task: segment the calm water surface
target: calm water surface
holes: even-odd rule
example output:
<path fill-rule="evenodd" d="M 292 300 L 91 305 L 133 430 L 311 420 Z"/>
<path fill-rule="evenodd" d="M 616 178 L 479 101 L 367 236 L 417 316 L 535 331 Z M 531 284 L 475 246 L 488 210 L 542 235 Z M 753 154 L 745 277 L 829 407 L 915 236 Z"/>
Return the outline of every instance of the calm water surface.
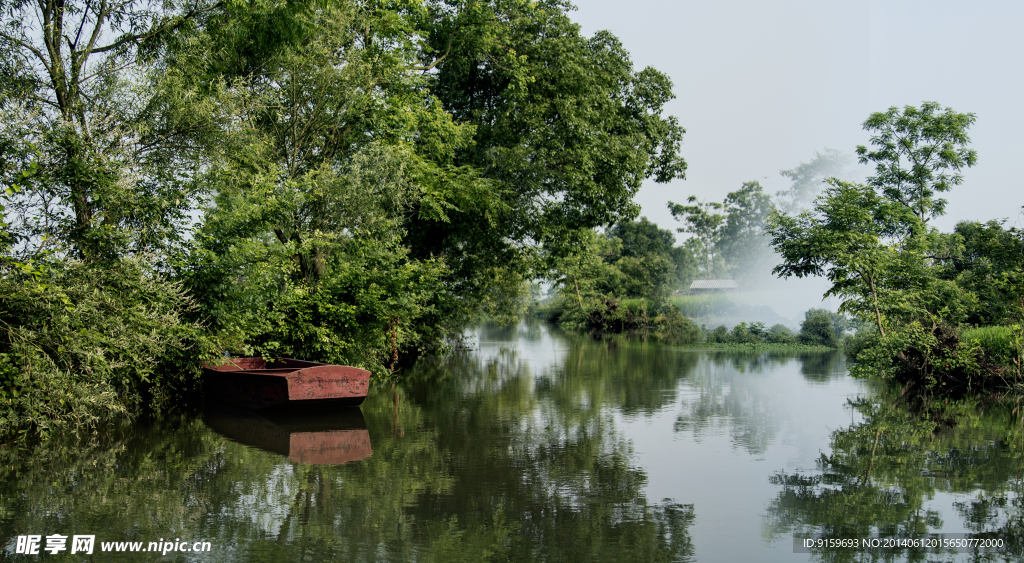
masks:
<path fill-rule="evenodd" d="M 210 408 L 201 416 L 180 416 L 127 426 L 83 439 L 57 438 L 27 451 L 0 447 L 0 522 L 4 560 L 335 561 L 739 561 L 874 560 L 1018 560 L 1024 523 L 1020 492 L 1022 432 L 1010 409 L 993 409 L 954 430 L 931 433 L 867 383 L 850 378 L 840 354 L 681 350 L 651 343 L 573 338 L 533 324 L 507 329 L 485 328 L 475 332 L 473 350 L 408 368 L 400 385 L 375 388 L 359 411 L 269 416 Z M 793 533 L 839 538 L 937 532 L 990 532 L 1006 541 L 1005 549 L 978 554 L 911 552 L 869 554 L 854 550 L 794 554 Z M 97 554 L 17 555 L 17 535 L 95 534 Z M 174 539 L 211 542 L 210 553 L 99 553 L 102 542 L 151 542 Z"/>

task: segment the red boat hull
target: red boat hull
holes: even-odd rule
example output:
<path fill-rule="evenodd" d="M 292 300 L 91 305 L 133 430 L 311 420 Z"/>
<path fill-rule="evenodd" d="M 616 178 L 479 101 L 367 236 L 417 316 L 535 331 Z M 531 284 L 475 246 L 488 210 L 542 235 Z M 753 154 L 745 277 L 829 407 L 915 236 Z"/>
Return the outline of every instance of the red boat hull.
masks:
<path fill-rule="evenodd" d="M 228 406 L 210 405 L 207 410 L 205 419 L 208 426 L 219 433 L 237 442 L 282 455 L 299 464 L 343 464 L 360 460 L 372 455 L 370 437 L 360 410 L 352 408 L 334 409 L 304 407 L 293 412 L 267 411 L 256 412 L 250 409 L 239 409 Z"/>
<path fill-rule="evenodd" d="M 228 403 L 249 408 L 258 409 L 289 405 L 308 405 L 326 403 L 334 403 L 345 406 L 358 406 L 368 393 L 370 372 L 359 368 L 289 359 L 278 359 L 268 362 L 261 358 L 230 358 L 219 364 L 204 364 L 204 382 L 207 393 L 213 397 Z"/>

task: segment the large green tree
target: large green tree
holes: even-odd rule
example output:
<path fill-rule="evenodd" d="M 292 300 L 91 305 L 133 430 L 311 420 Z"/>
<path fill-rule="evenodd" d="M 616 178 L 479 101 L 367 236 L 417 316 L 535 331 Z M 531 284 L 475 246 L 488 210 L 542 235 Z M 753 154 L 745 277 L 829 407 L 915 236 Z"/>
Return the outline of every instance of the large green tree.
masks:
<path fill-rule="evenodd" d="M 277 40 L 275 49 L 249 48 L 248 34 L 240 35 L 245 59 L 226 58 L 210 70 L 233 79 L 224 95 L 234 110 L 234 146 L 207 174 L 208 187 L 215 196 L 204 221 L 187 275 L 214 327 L 250 352 L 294 355 L 365 366 L 379 373 L 397 350 L 435 344 L 449 328 L 438 315 L 447 298 L 439 277 L 449 271 L 442 257 L 411 257 L 403 238 L 408 221 L 446 222 L 451 211 L 493 202 L 489 186 L 473 169 L 454 165 L 454 151 L 470 142 L 472 128 L 454 122 L 429 92 L 418 66 L 414 12 L 399 9 L 385 10 L 370 1 L 284 10 L 285 6 L 271 6 L 259 17 L 241 16 L 251 33 L 267 18 L 282 28 L 299 30 Z M 240 39 L 226 29 L 240 22 L 226 21 L 208 31 L 208 38 L 228 50 Z M 206 62 L 200 54 L 196 66 Z"/>
<path fill-rule="evenodd" d="M 457 151 L 456 163 L 479 168 L 505 204 L 500 208 L 453 208 L 448 222 L 413 221 L 407 239 L 416 256 L 445 256 L 464 280 L 474 280 L 475 272 L 495 267 L 526 268 L 541 245 L 553 256 L 566 253 L 590 229 L 634 218 L 639 210 L 632 198 L 646 178 L 664 182 L 683 177 L 686 166 L 679 153 L 683 130 L 674 117 L 663 116 L 664 105 L 673 97 L 671 80 L 653 68 L 635 70 L 623 45 L 607 31 L 585 38 L 568 13 L 573 7 L 563 0 L 493 0 L 489 1 L 435 0 L 428 3 L 429 15 L 424 61 L 429 61 L 432 90 L 457 121 L 474 125 L 473 143 Z"/>
<path fill-rule="evenodd" d="M 784 277 L 825 276 L 832 285 L 825 295 L 843 298 L 840 310 L 872 318 L 881 334 L 885 335 L 884 309 L 891 286 L 889 279 L 900 256 L 899 250 L 889 243 L 909 219 L 914 222 L 904 207 L 877 195 L 871 187 L 833 180 L 812 210 L 793 216 L 778 212 L 770 213 L 767 230 L 772 236 L 771 244 L 782 257 L 782 261 L 772 272 Z"/>
<path fill-rule="evenodd" d="M 219 8 L 217 3 L 200 1 L 170 2 L 129 1 L 37 2 L 6 0 L 0 4 L 0 52 L 4 53 L 3 71 L 0 75 L 0 104 L 2 108 L 0 172 L 9 180 L 33 163 L 39 164 L 33 181 L 25 183 L 26 191 L 8 210 L 16 218 L 12 225 L 23 241 L 34 243 L 34 248 L 58 248 L 90 260 L 115 258 L 127 253 L 162 249 L 178 237 L 193 198 L 176 159 L 187 155 L 191 146 L 182 140 L 172 119 L 155 119 L 151 111 L 156 96 L 147 75 L 147 59 L 170 34 L 189 27 Z"/>

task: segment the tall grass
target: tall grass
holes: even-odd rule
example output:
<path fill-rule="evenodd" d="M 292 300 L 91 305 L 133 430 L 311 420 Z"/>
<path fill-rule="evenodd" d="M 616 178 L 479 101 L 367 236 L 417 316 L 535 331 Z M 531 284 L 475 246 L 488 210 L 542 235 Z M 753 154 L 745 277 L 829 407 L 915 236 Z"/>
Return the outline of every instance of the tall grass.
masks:
<path fill-rule="evenodd" d="M 993 363 L 1008 369 L 1019 372 L 1021 365 L 1021 360 L 1024 355 L 1024 340 L 1020 326 L 988 326 L 966 329 L 961 333 L 960 338 L 962 342 L 978 344 L 987 359 Z"/>

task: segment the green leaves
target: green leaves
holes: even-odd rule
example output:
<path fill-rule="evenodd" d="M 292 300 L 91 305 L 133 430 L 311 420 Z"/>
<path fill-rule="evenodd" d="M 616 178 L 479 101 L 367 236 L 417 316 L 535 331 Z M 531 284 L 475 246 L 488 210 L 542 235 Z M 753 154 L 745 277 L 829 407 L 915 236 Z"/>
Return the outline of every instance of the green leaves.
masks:
<path fill-rule="evenodd" d="M 89 429 L 105 416 L 134 412 L 145 395 L 155 407 L 171 395 L 189 391 L 197 385 L 198 361 L 209 356 L 211 346 L 201 327 L 183 320 L 193 304 L 177 284 L 170 283 L 136 262 L 124 262 L 115 267 L 96 268 L 79 262 L 46 262 L 28 272 L 6 271 L 0 283 L 0 350 L 8 377 L 0 382 L 0 396 L 15 399 L 0 406 L 5 423 L 0 426 L 0 435 L 27 429 L 42 433 L 56 429 L 76 432 Z"/>
<path fill-rule="evenodd" d="M 455 119 L 475 126 L 474 144 L 457 151 L 457 164 L 477 166 L 486 178 L 495 182 L 505 210 L 494 218 L 497 237 L 488 237 L 493 249 L 472 258 L 484 262 L 490 257 L 522 263 L 530 259 L 515 247 L 524 244 L 546 246 L 556 255 L 573 243 L 574 232 L 634 218 L 638 209 L 631 200 L 645 178 L 667 181 L 684 176 L 685 163 L 678 153 L 683 130 L 674 119 L 662 117 L 663 106 L 672 96 L 670 79 L 652 68 L 636 72 L 619 40 L 605 31 L 586 39 L 568 16 L 569 5 L 559 0 L 466 2 L 453 0 L 428 4 L 435 19 L 428 24 L 427 52 L 443 56 L 429 85 Z M 456 229 L 472 229 L 466 224 L 480 219 L 469 212 L 423 251 L 456 253 L 464 239 Z"/>
<path fill-rule="evenodd" d="M 919 109 L 908 105 L 901 111 L 894 106 L 885 112 L 874 112 L 864 123 L 864 129 L 873 133 L 871 138 L 872 150 L 860 145 L 856 150 L 861 164 L 874 163 L 876 175 L 868 178 L 867 183 L 889 198 L 913 210 L 914 214 L 923 222 L 945 213 L 946 200 L 935 197 L 936 192 L 943 193 L 963 182 L 962 169 L 977 164 L 977 152 L 967 147 L 970 140 L 966 130 L 977 120 L 973 113 L 958 113 L 949 108 L 942 109 L 936 102 L 924 102 Z"/>
<path fill-rule="evenodd" d="M 769 214 L 767 231 L 772 235 L 772 245 L 784 260 L 772 271 L 784 277 L 825 276 L 833 285 L 825 295 L 844 298 L 839 310 L 873 319 L 880 332 L 885 333 L 884 321 L 887 313 L 906 312 L 907 307 L 915 307 L 905 299 L 921 290 L 929 277 L 922 263 L 926 240 L 921 222 L 905 207 L 877 195 L 871 187 L 835 180 L 831 180 L 812 211 L 806 211 L 794 217 L 776 211 Z M 900 238 L 896 235 L 909 231 L 920 235 L 916 237 Z"/>
<path fill-rule="evenodd" d="M 723 209 L 723 205 L 716 202 L 699 202 L 695 196 L 690 196 L 687 202 L 693 205 L 685 206 L 671 202 L 667 203 L 674 218 L 683 222 L 684 226 L 678 231 L 694 234 L 695 252 L 703 261 L 705 277 L 712 278 L 715 272 L 713 268 L 716 251 L 715 246 L 720 238 L 720 232 L 726 221 L 726 215 L 716 212 Z"/>

